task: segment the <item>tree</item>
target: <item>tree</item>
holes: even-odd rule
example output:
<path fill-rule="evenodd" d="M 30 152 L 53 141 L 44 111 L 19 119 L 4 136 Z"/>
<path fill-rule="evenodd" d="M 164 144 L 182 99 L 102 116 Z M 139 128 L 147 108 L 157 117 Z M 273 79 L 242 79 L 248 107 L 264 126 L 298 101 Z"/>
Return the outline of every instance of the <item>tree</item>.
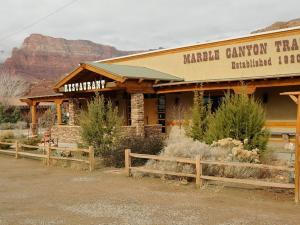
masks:
<path fill-rule="evenodd" d="M 111 151 L 116 150 L 121 134 L 121 130 L 120 128 L 123 120 L 118 114 L 118 109 L 112 105 L 112 103 L 110 100 L 106 102 L 102 95 L 96 94 L 96 96 L 88 103 L 86 111 L 82 111 L 79 119 L 81 130 L 81 134 L 82 138 L 85 143 L 94 147 L 96 155 L 104 157 L 111 157 Z"/>
<path fill-rule="evenodd" d="M 1 71 L 0 74 L 0 86 L 2 87 L 0 90 L 0 96 L 5 97 L 17 97 L 25 95 L 28 91 L 30 87 L 30 83 L 23 79 L 19 76 L 15 75 L 12 75 L 7 72 L 3 71 Z"/>
<path fill-rule="evenodd" d="M 195 140 L 203 141 L 204 140 L 205 132 L 206 134 L 208 120 L 211 114 L 211 101 L 208 101 L 208 104 L 205 104 L 204 99 L 204 93 L 201 91 L 195 91 L 194 94 L 194 99 L 193 106 L 191 112 L 192 119 L 191 120 L 185 128 L 187 136 L 191 137 Z"/>
<path fill-rule="evenodd" d="M 209 119 L 208 124 L 208 128 L 205 137 L 206 142 L 210 144 L 214 141 L 229 137 L 235 139 L 245 142 L 245 147 L 250 150 L 256 148 L 261 150 L 265 150 L 269 136 L 269 130 L 264 129 L 265 121 L 265 112 L 260 102 L 253 97 L 254 96 L 249 96 L 245 93 L 239 94 L 231 94 L 227 93 L 223 99 L 220 106 L 217 110 Z"/>

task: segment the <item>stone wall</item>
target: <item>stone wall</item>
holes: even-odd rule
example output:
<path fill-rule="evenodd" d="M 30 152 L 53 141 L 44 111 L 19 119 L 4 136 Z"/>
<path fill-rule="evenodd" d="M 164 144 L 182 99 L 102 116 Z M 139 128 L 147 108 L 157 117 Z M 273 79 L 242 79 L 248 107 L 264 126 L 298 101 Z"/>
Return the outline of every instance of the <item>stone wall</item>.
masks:
<path fill-rule="evenodd" d="M 131 96 L 131 125 L 135 127 L 136 127 L 136 135 L 144 136 L 144 94 L 142 93 L 132 93 Z"/>
<path fill-rule="evenodd" d="M 68 143 L 75 144 L 81 142 L 80 129 L 80 127 L 78 126 L 64 125 L 56 125 L 58 126 L 53 126 L 51 130 L 51 134 L 52 138 L 58 139 L 58 142 L 61 143 Z"/>
<path fill-rule="evenodd" d="M 74 125 L 78 125 L 79 123 L 79 118 L 80 110 L 79 103 L 79 99 L 74 98 L 70 98 L 69 101 L 69 125 L 74 126 Z"/>
<path fill-rule="evenodd" d="M 52 138 L 57 139 L 59 143 L 67 143 L 74 144 L 82 142 L 80 134 L 80 127 L 78 126 L 62 125 L 53 126 L 51 132 Z M 162 135 L 161 130 L 162 132 L 162 127 L 159 123 L 154 125 L 146 125 L 145 127 L 144 134 L 145 132 L 145 137 L 148 137 Z M 127 136 L 135 136 L 136 134 L 136 127 L 132 126 L 122 126 L 122 133 Z"/>
<path fill-rule="evenodd" d="M 145 125 L 145 137 L 159 136 L 162 135 L 162 125 L 160 124 L 155 124 L 153 125 Z"/>

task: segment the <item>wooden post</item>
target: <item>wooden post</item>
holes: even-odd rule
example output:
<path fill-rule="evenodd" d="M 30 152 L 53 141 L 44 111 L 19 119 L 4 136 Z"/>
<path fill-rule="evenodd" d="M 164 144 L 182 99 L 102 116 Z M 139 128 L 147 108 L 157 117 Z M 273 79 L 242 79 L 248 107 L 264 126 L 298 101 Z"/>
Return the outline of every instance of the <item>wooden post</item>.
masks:
<path fill-rule="evenodd" d="M 300 158 L 300 93 L 299 91 L 297 92 L 288 92 L 280 93 L 280 95 L 288 95 L 297 105 L 297 114 L 296 129 L 295 152 L 294 169 L 295 167 L 295 202 L 298 203 L 300 199 L 298 198 L 300 197 L 299 194 L 300 184 L 299 180 Z"/>
<path fill-rule="evenodd" d="M 130 168 L 131 166 L 131 159 L 130 155 L 131 151 L 130 149 L 125 149 L 125 169 L 127 176 L 129 176 L 130 178 L 131 174 Z"/>
<path fill-rule="evenodd" d="M 49 143 L 47 146 L 47 166 L 50 166 L 50 162 L 51 152 L 51 147 Z"/>
<path fill-rule="evenodd" d="M 15 143 L 16 146 L 15 157 L 17 160 L 18 158 L 19 144 L 19 143 L 17 140 Z"/>
<path fill-rule="evenodd" d="M 198 155 L 196 157 L 196 187 L 199 188 L 202 186 L 202 180 L 201 178 L 202 174 L 202 170 L 201 157 L 202 156 Z"/>
<path fill-rule="evenodd" d="M 95 161 L 94 148 L 91 146 L 89 146 L 89 162 L 90 160 L 89 165 L 89 170 L 92 171 L 95 169 Z"/>
<path fill-rule="evenodd" d="M 297 113 L 296 130 L 296 137 L 295 160 L 295 197 L 295 202 L 298 203 L 299 201 L 299 187 L 300 183 L 299 182 L 299 161 L 300 153 L 299 155 L 300 147 L 300 110 L 300 97 L 298 94 L 297 99 Z"/>
<path fill-rule="evenodd" d="M 60 125 L 62 124 L 62 107 L 61 109 L 63 101 L 64 100 L 58 99 L 60 100 L 55 100 L 56 107 L 57 119 L 57 124 Z"/>

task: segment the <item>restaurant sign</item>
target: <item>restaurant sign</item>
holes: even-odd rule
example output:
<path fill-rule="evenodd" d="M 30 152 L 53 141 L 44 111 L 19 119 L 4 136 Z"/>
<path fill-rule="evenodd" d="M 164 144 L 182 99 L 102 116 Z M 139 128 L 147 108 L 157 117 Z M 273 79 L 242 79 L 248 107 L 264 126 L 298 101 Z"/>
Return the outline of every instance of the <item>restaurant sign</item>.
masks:
<path fill-rule="evenodd" d="M 65 84 L 64 87 L 64 92 L 73 92 L 86 91 L 93 90 L 104 89 L 105 87 L 106 81 L 104 80 L 97 80 L 95 81 L 82 82 L 76 83 Z"/>

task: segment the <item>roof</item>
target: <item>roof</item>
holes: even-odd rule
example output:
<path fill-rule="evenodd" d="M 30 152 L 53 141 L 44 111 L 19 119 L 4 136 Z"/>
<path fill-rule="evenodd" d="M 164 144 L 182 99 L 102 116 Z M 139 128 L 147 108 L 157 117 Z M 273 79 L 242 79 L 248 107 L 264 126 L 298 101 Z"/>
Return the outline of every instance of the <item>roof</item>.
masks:
<path fill-rule="evenodd" d="M 172 81 L 183 81 L 183 79 L 173 75 L 155 70 L 144 67 L 135 66 L 123 65 L 115 64 L 111 64 L 96 62 L 85 62 L 83 63 L 106 71 L 114 74 L 114 75 L 129 79 L 140 79 L 151 80 Z"/>
<path fill-rule="evenodd" d="M 259 77 L 254 77 L 256 78 L 250 77 L 238 78 L 234 78 L 228 79 L 230 78 L 220 79 L 211 79 L 190 81 L 186 81 L 169 83 L 165 83 L 157 84 L 153 85 L 153 87 L 157 87 L 172 86 L 186 84 L 199 84 L 212 83 L 216 82 L 216 83 L 236 81 L 241 81 L 254 80 L 264 79 L 264 80 L 268 79 L 272 79 L 277 78 L 275 79 L 290 77 L 300 77 L 300 73 L 294 73 L 292 74 L 277 74 L 276 76 L 272 75 L 267 75 Z"/>
<path fill-rule="evenodd" d="M 133 66 L 125 65 L 109 64 L 97 62 L 84 62 L 79 64 L 81 65 L 78 67 L 57 83 L 56 83 L 53 90 L 57 90 L 73 78 L 78 75 L 81 71 L 85 70 L 89 70 L 95 72 L 95 73 L 112 79 L 118 81 L 123 82 L 127 79 L 138 79 L 149 80 L 170 81 L 168 82 L 175 81 L 183 81 L 183 79 L 179 77 L 166 73 L 151 69 L 144 67 Z"/>

